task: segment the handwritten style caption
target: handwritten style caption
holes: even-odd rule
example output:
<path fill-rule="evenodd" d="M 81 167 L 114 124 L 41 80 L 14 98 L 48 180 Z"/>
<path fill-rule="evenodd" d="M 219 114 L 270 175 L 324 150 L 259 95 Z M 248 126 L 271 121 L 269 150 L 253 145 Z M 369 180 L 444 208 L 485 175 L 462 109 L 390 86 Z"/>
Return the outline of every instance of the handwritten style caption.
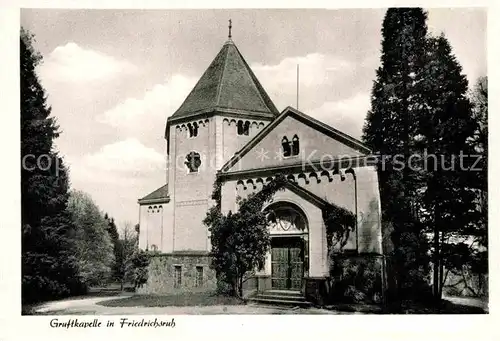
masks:
<path fill-rule="evenodd" d="M 176 324 L 174 317 L 170 320 L 166 320 L 155 318 L 150 320 L 144 319 L 137 320 L 126 318 L 121 318 L 117 321 L 111 319 L 103 321 L 99 318 L 95 318 L 91 321 L 74 318 L 64 320 L 57 318 L 50 320 L 50 327 L 55 328 L 65 328 L 67 329 L 74 328 L 135 328 L 139 327 L 148 328 L 174 328 Z"/>

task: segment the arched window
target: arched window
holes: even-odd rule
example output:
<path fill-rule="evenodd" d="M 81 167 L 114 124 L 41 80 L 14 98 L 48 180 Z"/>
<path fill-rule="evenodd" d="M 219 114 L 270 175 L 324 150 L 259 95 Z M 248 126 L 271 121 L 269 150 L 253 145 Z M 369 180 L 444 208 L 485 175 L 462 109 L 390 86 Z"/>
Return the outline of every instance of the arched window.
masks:
<path fill-rule="evenodd" d="M 285 135 L 282 139 L 281 144 L 282 142 L 283 156 L 286 157 L 287 157 L 291 155 L 291 151 L 290 144 L 286 136 Z"/>
<path fill-rule="evenodd" d="M 239 120 L 237 123 L 237 134 L 239 135 L 243 135 L 244 128 L 244 124 L 242 120 Z"/>
<path fill-rule="evenodd" d="M 189 123 L 187 124 L 188 130 L 188 137 L 193 138 L 191 137 L 196 137 L 198 133 L 198 125 L 195 121 L 193 124 Z"/>
<path fill-rule="evenodd" d="M 186 155 L 186 159 L 185 163 L 188 168 L 190 173 L 193 172 L 198 172 L 198 170 L 201 164 L 201 161 L 200 154 L 196 152 L 193 151 Z"/>
<path fill-rule="evenodd" d="M 244 124 L 243 134 L 248 136 L 249 135 L 250 123 L 249 121 L 246 121 Z"/>
<path fill-rule="evenodd" d="M 298 155 L 299 153 L 299 139 L 297 135 L 295 134 L 292 139 L 292 155 Z"/>
<path fill-rule="evenodd" d="M 240 135 L 249 135 L 250 126 L 250 122 L 248 121 L 246 121 L 238 120 L 237 125 L 237 134 Z"/>
<path fill-rule="evenodd" d="M 198 133 L 198 125 L 195 121 L 193 124 L 193 135 L 191 136 L 196 137 Z"/>

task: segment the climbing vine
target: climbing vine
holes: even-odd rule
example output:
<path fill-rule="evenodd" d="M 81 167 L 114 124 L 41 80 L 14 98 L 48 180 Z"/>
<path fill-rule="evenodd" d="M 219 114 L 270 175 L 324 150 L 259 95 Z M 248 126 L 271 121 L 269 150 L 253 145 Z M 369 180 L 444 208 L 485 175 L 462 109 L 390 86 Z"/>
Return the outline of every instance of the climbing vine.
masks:
<path fill-rule="evenodd" d="M 332 204 L 328 204 L 322 211 L 323 218 L 326 229 L 327 240 L 328 246 L 328 250 L 332 250 L 334 248 L 338 251 L 342 251 L 348 240 L 351 232 L 355 232 L 355 216 L 352 212 Z"/>
<path fill-rule="evenodd" d="M 220 210 L 221 200 L 221 191 L 223 182 L 222 181 L 219 177 L 217 177 L 213 185 L 213 191 L 211 197 L 216 203 L 216 208 L 217 206 Z"/>
<path fill-rule="evenodd" d="M 265 256 L 269 249 L 270 241 L 268 228 L 267 213 L 263 211 L 264 204 L 271 200 L 274 193 L 284 187 L 287 178 L 280 175 L 264 186 L 260 192 L 251 194 L 247 198 L 238 200 L 239 207 L 238 212 L 221 213 L 221 194 L 222 182 L 218 179 L 214 182 L 212 197 L 216 204 L 208 212 L 203 222 L 208 227 L 211 236 L 212 252 L 211 266 L 217 273 L 219 285 L 226 284 L 229 288 L 232 295 L 241 297 L 243 282 L 256 269 L 260 269 L 264 266 Z"/>
<path fill-rule="evenodd" d="M 264 205 L 270 201 L 276 192 L 283 189 L 289 180 L 282 174 L 278 174 L 258 192 L 250 194 L 247 198 L 238 199 L 239 208 L 237 212 L 229 212 L 225 215 L 221 211 L 221 196 L 222 182 L 218 177 L 213 186 L 212 198 L 215 202 L 214 206 L 210 208 L 203 222 L 210 231 L 212 247 L 212 268 L 216 271 L 218 279 L 229 286 L 231 295 L 242 296 L 242 287 L 244 280 L 256 270 L 263 268 L 266 254 L 270 246 L 270 241 L 268 227 L 268 212 L 263 211 Z M 337 245 L 341 248 L 346 244 L 350 233 L 354 228 L 355 217 L 351 212 L 328 203 L 323 210 L 323 217 L 330 249 L 333 245 Z"/>

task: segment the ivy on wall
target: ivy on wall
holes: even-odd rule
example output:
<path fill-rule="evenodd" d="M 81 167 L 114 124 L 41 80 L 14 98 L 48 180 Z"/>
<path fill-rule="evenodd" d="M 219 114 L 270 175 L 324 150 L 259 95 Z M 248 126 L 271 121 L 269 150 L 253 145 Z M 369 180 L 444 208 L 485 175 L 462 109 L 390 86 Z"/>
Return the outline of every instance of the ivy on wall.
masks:
<path fill-rule="evenodd" d="M 211 267 L 216 271 L 219 281 L 228 285 L 230 294 L 241 297 L 243 283 L 256 269 L 260 269 L 264 266 L 265 256 L 270 246 L 267 215 L 263 210 L 264 204 L 271 200 L 275 192 L 283 188 L 287 180 L 284 176 L 278 176 L 260 191 L 252 194 L 244 199 L 238 199 L 239 208 L 237 212 L 221 213 L 221 192 L 222 182 L 218 179 L 214 184 L 212 198 L 217 203 L 208 212 L 203 222 L 209 229 L 211 236 L 212 252 Z M 219 287 L 225 287 L 219 283 Z"/>
<path fill-rule="evenodd" d="M 355 222 L 356 218 L 352 212 L 332 204 L 326 204 L 328 205 L 322 209 L 323 220 L 326 228 L 327 241 L 328 245 L 328 250 L 334 249 L 340 252 L 346 245 L 351 233 L 355 231 L 356 226 Z"/>
<path fill-rule="evenodd" d="M 263 211 L 264 205 L 271 201 L 276 192 L 283 189 L 289 180 L 282 174 L 278 174 L 258 192 L 250 194 L 246 199 L 238 198 L 239 209 L 236 213 L 230 212 L 225 216 L 221 211 L 221 191 L 223 182 L 219 178 L 214 182 L 212 197 L 216 204 L 210 208 L 204 220 L 204 224 L 208 227 L 211 234 L 212 252 L 212 268 L 217 272 L 219 280 L 227 283 L 231 289 L 232 295 L 242 296 L 242 282 L 256 269 L 260 269 L 264 266 L 265 256 L 269 249 L 270 241 L 268 227 L 268 212 Z M 353 213 L 329 203 L 323 209 L 323 219 L 325 224 L 329 251 L 335 246 L 337 250 L 341 250 L 346 244 L 350 234 L 355 228 L 355 217 Z"/>
<path fill-rule="evenodd" d="M 345 209 L 330 203 L 328 203 L 322 210 L 323 220 L 325 225 L 329 251 L 333 246 L 339 251 L 345 246 L 351 233 L 355 231 L 356 226 L 355 222 L 356 218 L 353 213 Z M 286 183 L 290 181 L 282 174 L 278 174 L 275 178 L 264 186 L 262 190 L 249 196 L 246 200 L 240 200 L 240 211 L 243 206 L 248 207 L 254 207 L 261 210 L 265 203 L 270 201 L 276 192 L 283 189 Z M 211 218 L 207 222 L 215 220 L 220 213 L 221 205 L 221 192 L 223 181 L 218 177 L 213 186 L 212 198 L 217 204 L 211 208 Z"/>

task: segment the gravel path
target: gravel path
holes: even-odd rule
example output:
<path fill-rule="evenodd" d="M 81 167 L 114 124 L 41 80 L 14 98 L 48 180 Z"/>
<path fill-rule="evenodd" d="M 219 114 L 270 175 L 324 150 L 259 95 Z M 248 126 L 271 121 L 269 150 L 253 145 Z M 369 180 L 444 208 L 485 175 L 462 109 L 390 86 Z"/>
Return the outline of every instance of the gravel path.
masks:
<path fill-rule="evenodd" d="M 486 311 L 487 312 L 489 312 L 488 301 L 483 299 L 467 297 L 462 297 L 446 296 L 443 298 L 453 303 L 475 307 L 479 307 Z"/>
<path fill-rule="evenodd" d="M 362 314 L 359 312 L 353 313 L 314 308 L 293 308 L 257 305 L 252 303 L 245 305 L 226 305 L 170 307 L 106 307 L 97 303 L 109 300 L 116 300 L 118 296 L 110 296 L 108 297 L 92 297 L 48 302 L 35 308 L 34 313 L 42 315 L 182 315 L 186 314 L 190 315 L 237 314 Z M 488 302 L 480 299 L 457 297 L 443 297 L 456 304 L 481 307 L 488 313 Z M 130 296 L 124 295 L 119 298 L 126 298 Z"/>
<path fill-rule="evenodd" d="M 216 314 L 345 314 L 345 312 L 339 312 L 322 309 L 312 308 L 285 308 L 257 305 L 253 304 L 241 305 L 196 306 L 186 307 L 108 307 L 96 304 L 99 302 L 118 298 L 114 296 L 112 297 L 101 297 L 49 302 L 38 307 L 34 310 L 37 314 L 48 315 L 181 315 L 186 314 L 193 315 Z M 121 296 L 125 298 L 128 296 Z"/>

